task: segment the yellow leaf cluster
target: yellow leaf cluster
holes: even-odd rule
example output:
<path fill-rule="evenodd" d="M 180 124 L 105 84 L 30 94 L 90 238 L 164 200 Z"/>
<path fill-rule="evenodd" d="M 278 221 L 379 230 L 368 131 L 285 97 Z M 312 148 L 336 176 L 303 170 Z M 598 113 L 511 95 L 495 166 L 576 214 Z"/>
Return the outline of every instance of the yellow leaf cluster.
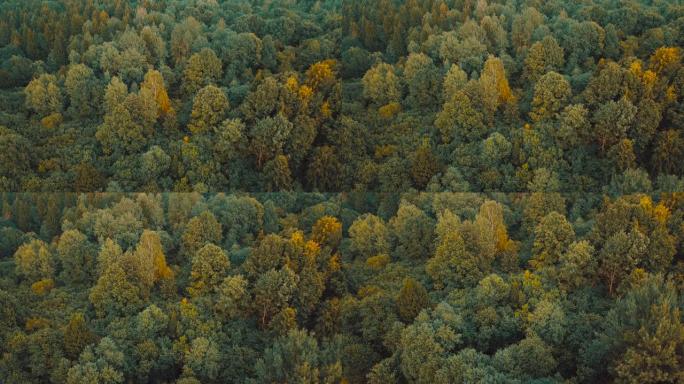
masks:
<path fill-rule="evenodd" d="M 641 268 L 634 268 L 628 277 L 629 285 L 634 288 L 640 286 L 648 277 L 648 273 L 645 269 Z"/>
<path fill-rule="evenodd" d="M 53 279 L 43 279 L 36 282 L 31 285 L 31 291 L 37 295 L 41 295 L 41 296 L 51 291 L 54 287 L 54 283 Z"/>
<path fill-rule="evenodd" d="M 514 98 L 508 82 L 505 76 L 500 77 L 497 82 L 497 86 L 499 93 L 500 103 L 508 103 L 514 101 Z"/>
<path fill-rule="evenodd" d="M 291 234 L 290 241 L 293 245 L 298 246 L 302 246 L 304 243 L 304 236 L 303 232 L 298 230 L 299 231 L 296 231 Z"/>
<path fill-rule="evenodd" d="M 46 128 L 51 129 L 53 129 L 57 127 L 62 123 L 63 119 L 61 114 L 56 112 L 49 115 L 41 119 L 41 125 Z"/>
<path fill-rule="evenodd" d="M 528 270 L 525 270 L 524 274 L 523 275 L 523 287 L 527 287 L 535 289 L 538 289 L 542 287 L 541 278 Z"/>
<path fill-rule="evenodd" d="M 173 111 L 169 97 L 165 88 L 163 78 L 160 72 L 155 70 L 149 70 L 146 75 L 143 82 L 141 88 L 149 90 L 153 96 L 162 114 L 167 114 Z"/>
<path fill-rule="evenodd" d="M 397 102 L 391 102 L 383 106 L 378 109 L 379 116 L 384 119 L 390 119 L 394 117 L 398 113 L 401 111 L 401 105 Z"/>
<path fill-rule="evenodd" d="M 645 87 L 652 87 L 655 83 L 657 79 L 657 74 L 650 70 L 648 70 L 643 73 L 642 77 L 642 81 Z"/>
<path fill-rule="evenodd" d="M 171 279 L 174 275 L 173 271 L 166 263 L 164 255 L 159 252 L 155 257 L 154 261 L 155 271 L 155 280 L 166 279 Z"/>
<path fill-rule="evenodd" d="M 661 203 L 659 203 L 655 208 L 653 212 L 656 219 L 660 224 L 665 224 L 667 221 L 670 215 L 670 211 L 666 206 Z"/>
<path fill-rule="evenodd" d="M 323 102 L 321 106 L 321 113 L 324 117 L 328 118 L 331 117 L 332 113 L 329 102 L 327 100 Z"/>
<path fill-rule="evenodd" d="M 189 319 L 193 319 L 198 317 L 199 313 L 196 306 L 189 301 L 188 302 L 187 298 L 183 298 L 180 303 L 180 312 L 183 317 Z"/>
<path fill-rule="evenodd" d="M 286 82 L 286 86 L 291 92 L 295 92 L 298 90 L 299 84 L 298 79 L 293 75 L 292 75 L 287 78 Z"/>
<path fill-rule="evenodd" d="M 328 271 L 331 272 L 335 272 L 340 270 L 341 268 L 341 263 L 339 254 L 335 254 L 329 259 L 328 264 Z"/>
<path fill-rule="evenodd" d="M 657 73 L 661 72 L 680 59 L 680 55 L 681 53 L 679 47 L 662 47 L 658 48 L 650 58 L 650 67 Z"/>
<path fill-rule="evenodd" d="M 496 239 L 496 251 L 500 253 L 504 252 L 515 251 L 516 245 L 514 241 L 510 239 L 508 235 L 505 227 L 497 228 Z"/>
<path fill-rule="evenodd" d="M 650 91 L 657 80 L 657 73 L 649 69 L 644 72 L 642 62 L 639 60 L 634 60 L 629 67 L 629 71 L 635 78 L 640 80 L 647 91 Z"/>
<path fill-rule="evenodd" d="M 514 102 L 515 98 L 510 88 L 509 83 L 506 77 L 505 70 L 502 61 L 496 58 L 491 58 L 486 61 L 483 69 L 483 73 L 480 80 L 485 85 L 485 92 L 496 92 L 497 96 L 498 105 Z M 494 88 L 490 87 L 494 84 Z"/>
<path fill-rule="evenodd" d="M 316 257 L 320 254 L 320 246 L 316 241 L 310 240 L 305 243 L 304 252 L 305 257 L 315 261 Z"/>
<path fill-rule="evenodd" d="M 390 257 L 388 255 L 384 254 L 374 256 L 370 257 L 366 260 L 366 265 L 370 268 L 376 270 L 382 269 L 383 268 L 387 265 L 388 265 L 390 261 Z"/>
<path fill-rule="evenodd" d="M 304 103 L 308 102 L 314 93 L 312 88 L 306 85 L 302 85 L 298 90 L 298 95 L 301 101 Z"/>
<path fill-rule="evenodd" d="M 342 226 L 340 221 L 334 217 L 326 215 L 319 219 L 312 228 L 312 236 L 313 240 L 321 244 L 328 244 L 340 242 L 342 235 Z"/>
<path fill-rule="evenodd" d="M 667 102 L 674 102 L 676 101 L 678 96 L 675 87 L 671 85 L 671 86 L 668 87 L 666 91 L 666 98 Z"/>
<path fill-rule="evenodd" d="M 49 322 L 47 319 L 43 318 L 30 318 L 26 320 L 25 327 L 26 331 L 32 331 L 48 327 L 49 326 Z"/>
<path fill-rule="evenodd" d="M 669 218 L 671 213 L 668 207 L 662 201 L 654 206 L 652 199 L 648 196 L 642 196 L 640 200 L 640 206 L 644 211 L 648 215 L 652 216 L 659 224 L 665 224 Z"/>
<path fill-rule="evenodd" d="M 530 317 L 529 305 L 527 303 L 523 305 L 522 305 L 521 309 L 515 311 L 514 314 L 515 318 L 518 318 L 526 320 Z"/>
<path fill-rule="evenodd" d="M 379 159 L 382 158 L 390 156 L 395 153 L 396 149 L 396 145 L 391 145 L 387 144 L 389 145 L 376 146 L 375 151 L 375 158 Z"/>
<path fill-rule="evenodd" d="M 648 212 L 652 211 L 653 207 L 653 203 L 652 199 L 648 196 L 645 195 L 640 198 L 639 204 L 641 208 Z"/>
<path fill-rule="evenodd" d="M 109 19 L 109 17 L 108 13 L 104 10 L 102 10 L 98 15 L 99 21 L 102 25 L 106 24 Z"/>
<path fill-rule="evenodd" d="M 323 85 L 330 83 L 335 77 L 333 69 L 335 65 L 335 60 L 330 59 L 312 64 L 309 68 L 306 73 L 307 81 L 314 89 L 317 89 Z"/>

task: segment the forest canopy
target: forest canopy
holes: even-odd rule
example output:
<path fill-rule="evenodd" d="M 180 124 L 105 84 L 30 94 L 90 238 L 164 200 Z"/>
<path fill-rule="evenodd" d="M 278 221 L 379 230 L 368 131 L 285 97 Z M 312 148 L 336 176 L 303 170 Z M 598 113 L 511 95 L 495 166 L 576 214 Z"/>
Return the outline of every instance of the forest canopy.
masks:
<path fill-rule="evenodd" d="M 388 383 L 682 383 L 684 375 L 684 4 L 665 0 L 330 0 L 5 0 L 0 2 L 0 383 L 206 383 Z"/>
<path fill-rule="evenodd" d="M 592 1 L 587 2 L 454 0 L 292 1 L 215 1 L 29 0 L 3 2 L 0 6 L 0 141 L 3 147 L 0 171 L 0 190 L 22 192 L 145 192 L 308 191 L 404 192 L 410 190 L 477 192 L 532 192 L 546 174 L 555 189 L 562 192 L 601 193 L 647 192 L 647 184 L 675 184 L 684 171 L 682 36 L 684 9 L 678 2 Z"/>

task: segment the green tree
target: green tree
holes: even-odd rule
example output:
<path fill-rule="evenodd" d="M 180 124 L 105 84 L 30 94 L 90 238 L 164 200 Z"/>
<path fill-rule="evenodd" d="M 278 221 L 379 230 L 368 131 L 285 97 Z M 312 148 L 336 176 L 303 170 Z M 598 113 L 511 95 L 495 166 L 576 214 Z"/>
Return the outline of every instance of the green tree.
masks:
<path fill-rule="evenodd" d="M 214 138 L 214 152 L 215 156 L 222 164 L 229 165 L 231 161 L 239 157 L 243 151 L 242 147 L 245 143 L 246 135 L 246 125 L 239 119 L 225 119 L 216 129 L 216 135 Z"/>
<path fill-rule="evenodd" d="M 53 257 L 46 243 L 38 239 L 34 239 L 27 243 L 20 246 L 14 254 L 15 268 L 17 275 L 26 279 L 30 282 L 34 282 L 39 280 L 53 277 L 54 269 L 54 262 Z"/>
<path fill-rule="evenodd" d="M 95 284 L 91 289 L 89 295 L 89 299 L 93 306 L 98 317 L 113 317 L 123 315 L 129 315 L 135 312 L 143 303 L 141 295 L 140 289 L 132 280 L 128 275 L 123 260 L 119 260 L 107 266 Z"/>
<path fill-rule="evenodd" d="M 254 284 L 252 304 L 255 315 L 261 327 L 266 327 L 273 319 L 277 315 L 282 311 L 287 309 L 290 302 L 297 288 L 298 277 L 288 266 L 278 270 L 272 269 L 260 275 Z"/>
<path fill-rule="evenodd" d="M 187 224 L 181 238 L 182 250 L 184 254 L 189 256 L 194 255 L 197 251 L 208 243 L 220 244 L 222 237 L 222 230 L 221 225 L 210 211 L 204 211 L 197 216 L 193 217 Z"/>
<path fill-rule="evenodd" d="M 99 251 L 97 255 L 97 268 L 96 268 L 98 277 L 110 264 L 115 262 L 123 253 L 123 252 L 119 244 L 113 240 L 107 237 L 102 243 Z"/>
<path fill-rule="evenodd" d="M 613 294 L 620 283 L 638 264 L 641 259 L 645 256 L 649 240 L 637 228 L 633 228 L 628 232 L 620 231 L 609 237 L 606 241 L 600 254 L 600 258 L 599 273 L 603 278 L 609 292 Z"/>
<path fill-rule="evenodd" d="M 544 15 L 535 8 L 530 6 L 523 10 L 513 18 L 511 29 L 511 39 L 514 47 L 517 51 L 521 51 L 528 47 L 531 41 L 534 32 L 540 25 L 544 24 Z"/>
<path fill-rule="evenodd" d="M 444 347 L 437 341 L 434 329 L 426 322 L 420 322 L 404 329 L 401 333 L 401 345 L 400 366 L 402 374 L 411 382 L 422 383 L 426 384 L 436 382 L 436 375 L 438 370 L 444 363 L 443 361 L 445 352 Z"/>
<path fill-rule="evenodd" d="M 81 117 L 87 117 L 97 113 L 99 111 L 102 97 L 102 89 L 95 76 L 92 69 L 83 64 L 73 64 L 69 69 L 66 76 L 65 83 L 66 92 L 69 97 L 70 107 L 75 115 Z"/>
<path fill-rule="evenodd" d="M 434 238 L 434 221 L 413 204 L 402 202 L 399 207 L 396 216 L 390 220 L 389 225 L 396 239 L 396 243 L 395 252 L 397 256 L 411 260 L 418 260 L 428 258 L 432 253 Z"/>
<path fill-rule="evenodd" d="M 646 383 L 665 382 L 676 382 L 681 376 L 681 355 L 676 351 L 681 351 L 684 340 L 683 335 L 684 327 L 681 321 L 678 292 L 672 281 L 665 280 L 661 275 L 649 275 L 614 303 L 601 325 L 602 330 L 597 338 L 588 343 L 581 365 L 587 375 L 586 379 L 590 380 L 601 377 L 608 377 L 620 382 L 642 382 Z"/>
<path fill-rule="evenodd" d="M 424 189 L 432 178 L 439 170 L 439 166 L 438 161 L 432 150 L 431 146 L 427 140 L 423 140 L 423 142 L 412 155 L 411 164 L 411 175 L 415 186 L 420 189 Z"/>
<path fill-rule="evenodd" d="M 463 238 L 457 230 L 453 230 L 448 232 L 442 236 L 440 241 L 437 245 L 435 255 L 426 262 L 425 266 L 427 274 L 429 275 L 437 289 L 448 289 L 452 287 L 464 287 L 473 286 L 491 269 L 491 264 L 487 263 L 485 259 L 472 254 L 467 249 Z"/>
<path fill-rule="evenodd" d="M 256 378 L 258 382 L 295 382 L 305 384 L 330 383 L 340 381 L 342 372 L 340 362 L 326 357 L 325 352 L 321 350 L 316 339 L 306 331 L 294 329 L 275 340 L 271 346 L 267 348 L 263 357 L 257 360 L 255 368 L 256 372 Z"/>
<path fill-rule="evenodd" d="M 76 360 L 86 346 L 95 342 L 95 334 L 89 330 L 83 313 L 77 312 L 72 315 L 68 323 L 64 332 L 64 344 L 66 355 L 72 360 Z"/>
<path fill-rule="evenodd" d="M 684 344 L 684 325 L 681 320 L 680 308 L 674 305 L 674 298 L 676 294 L 671 283 L 667 282 L 658 282 L 659 278 L 653 277 L 642 286 L 629 293 L 608 316 L 611 325 L 616 324 L 613 320 L 626 319 L 628 330 L 623 330 L 624 339 L 614 340 L 618 345 L 622 343 L 623 354 L 613 362 L 613 367 L 617 381 L 636 383 L 675 382 L 683 377 L 681 369 L 682 357 L 679 352 Z M 640 309 L 644 312 L 631 312 Z M 636 320 L 636 323 L 629 323 L 630 320 Z M 627 318 L 630 313 L 635 317 Z"/>
<path fill-rule="evenodd" d="M 124 377 L 123 370 L 125 362 L 125 356 L 121 349 L 112 338 L 106 337 L 100 340 L 97 346 L 88 346 L 80 356 L 77 364 L 69 368 L 66 382 L 69 384 L 86 383 L 119 384 L 124 382 Z"/>
<path fill-rule="evenodd" d="M 32 152 L 32 145 L 30 141 L 24 137 L 18 134 L 14 131 L 0 125 L 0 145 L 3 149 L 0 153 L 0 180 L 4 179 L 13 184 L 11 184 L 3 188 L 6 190 L 19 190 L 18 183 L 21 178 L 27 174 L 31 167 L 32 159 L 30 155 Z"/>
<path fill-rule="evenodd" d="M 598 110 L 593 115 L 592 119 L 594 130 L 594 136 L 602 151 L 606 150 L 617 143 L 626 136 L 628 129 L 633 122 L 636 114 L 637 109 L 627 98 L 623 97 L 617 102 L 611 100 L 600 106 Z"/>
<path fill-rule="evenodd" d="M 570 149 L 582 143 L 588 142 L 592 140 L 591 125 L 589 121 L 589 112 L 582 104 L 574 104 L 565 107 L 559 116 L 559 124 L 557 129 L 552 133 L 556 139 L 556 145 L 564 149 Z"/>
<path fill-rule="evenodd" d="M 217 289 L 219 285 L 223 280 L 230 266 L 230 262 L 227 256 L 223 250 L 214 244 L 207 244 L 199 249 L 192 259 L 192 267 L 190 277 L 191 282 L 188 290 L 194 296 L 199 296 Z"/>
<path fill-rule="evenodd" d="M 371 214 L 365 214 L 356 219 L 349 228 L 349 235 L 351 242 L 350 246 L 355 253 L 360 256 L 366 258 L 382 254 L 388 254 L 390 249 L 390 236 L 389 231 L 384 221 L 380 218 Z"/>
<path fill-rule="evenodd" d="M 191 113 L 191 120 L 188 126 L 189 131 L 196 135 L 212 131 L 218 128 L 219 124 L 224 120 L 225 114 L 229 106 L 228 99 L 222 90 L 212 85 L 208 85 L 198 91 L 193 100 L 193 107 Z"/>
<path fill-rule="evenodd" d="M 551 71 L 541 76 L 535 85 L 534 90 L 534 95 L 532 101 L 532 110 L 529 114 L 533 121 L 540 121 L 545 119 L 554 117 L 565 105 L 572 93 L 570 85 L 564 77 L 556 72 Z"/>
<path fill-rule="evenodd" d="M 57 248 L 57 255 L 60 261 L 61 267 L 61 272 L 60 277 L 69 284 L 89 284 L 92 279 L 92 273 L 95 268 L 95 249 L 84 234 L 77 230 L 67 230 L 60 236 Z"/>
<path fill-rule="evenodd" d="M 399 79 L 395 73 L 392 65 L 385 63 L 378 63 L 366 72 L 362 79 L 363 87 L 363 95 L 374 104 L 380 106 L 385 105 L 391 102 L 398 102 L 401 97 L 401 93 L 399 83 Z"/>
<path fill-rule="evenodd" d="M 342 182 L 341 178 L 345 176 L 343 172 L 344 169 L 333 147 L 325 145 L 325 146 L 315 148 L 313 152 L 312 157 L 307 170 L 307 177 L 309 185 L 314 189 L 323 192 L 332 192 L 338 190 Z"/>
<path fill-rule="evenodd" d="M 651 158 L 652 168 L 660 173 L 682 174 L 684 171 L 680 162 L 674 160 L 680 158 L 684 153 L 684 139 L 679 131 L 670 129 L 665 131 L 658 132 L 655 139 L 654 147 Z"/>
<path fill-rule="evenodd" d="M 542 219 L 536 227 L 534 232 L 533 257 L 530 261 L 531 265 L 538 269 L 546 267 L 554 267 L 557 263 L 561 255 L 565 253 L 569 246 L 575 239 L 575 234 L 571 225 L 563 215 L 557 212 L 551 212 Z"/>
<path fill-rule="evenodd" d="M 406 278 L 397 298 L 397 307 L 400 318 L 405 322 L 410 323 L 420 312 L 422 310 L 430 307 L 430 300 L 427 291 L 424 286 L 414 279 L 410 278 Z"/>
<path fill-rule="evenodd" d="M 555 38 L 551 36 L 545 36 L 542 40 L 534 43 L 528 51 L 524 61 L 524 71 L 526 78 L 533 82 L 535 82 L 548 72 L 557 72 L 561 70 L 564 63 L 564 50 L 558 44 Z"/>
<path fill-rule="evenodd" d="M 24 90 L 26 97 L 25 106 L 36 113 L 41 117 L 53 113 L 60 113 L 63 107 L 63 98 L 55 76 L 47 74 L 43 74 L 34 79 L 28 84 Z"/>
<path fill-rule="evenodd" d="M 170 41 L 170 51 L 175 63 L 178 64 L 188 59 L 195 42 L 201 39 L 202 25 L 199 21 L 192 16 L 188 16 L 183 20 L 175 24 L 171 32 Z"/>
<path fill-rule="evenodd" d="M 484 34 L 476 32 L 471 34 L 465 27 L 458 33 L 452 31 L 444 33 L 439 48 L 439 55 L 445 63 L 458 65 L 464 69 L 467 73 L 472 73 L 480 70 L 487 54 L 487 47 Z M 468 26 L 474 26 L 471 22 Z"/>
<path fill-rule="evenodd" d="M 188 59 L 183 74 L 183 81 L 182 88 L 184 93 L 188 95 L 192 95 L 202 88 L 217 83 L 222 75 L 222 65 L 221 61 L 213 50 L 209 48 L 203 48 L 201 51 L 194 54 Z"/>
<path fill-rule="evenodd" d="M 225 195 L 221 193 L 215 195 L 207 201 L 209 210 L 214 214 L 217 219 L 226 230 L 224 238 L 225 240 L 225 248 L 228 249 L 237 243 L 246 244 L 250 244 L 254 239 L 262 227 L 264 214 L 264 209 L 261 203 L 253 197 L 231 194 Z"/>
<path fill-rule="evenodd" d="M 293 125 L 283 114 L 279 114 L 274 117 L 269 117 L 258 120 L 254 126 L 249 130 L 250 145 L 250 149 L 256 160 L 257 167 L 260 168 L 282 150 L 289 136 L 293 129 Z"/>
<path fill-rule="evenodd" d="M 143 126 L 142 126 L 135 121 L 130 111 L 122 104 L 115 105 L 113 110 L 105 115 L 104 121 L 98 128 L 95 136 L 102 146 L 103 152 L 108 155 L 112 155 L 116 158 L 121 156 L 139 152 L 147 143 L 147 136 Z"/>
<path fill-rule="evenodd" d="M 525 338 L 518 343 L 497 351 L 493 360 L 494 365 L 500 370 L 520 380 L 530 380 L 536 378 L 550 377 L 557 367 L 557 361 L 553 356 L 551 348 L 542 340 L 538 336 L 534 335 Z"/>
<path fill-rule="evenodd" d="M 403 73 L 408 87 L 408 99 L 411 105 L 426 107 L 432 106 L 436 104 L 439 96 L 439 77 L 437 69 L 430 57 L 421 53 L 410 53 L 406 60 Z"/>
<path fill-rule="evenodd" d="M 560 264 L 558 270 L 559 287 L 566 290 L 579 289 L 583 287 L 592 285 L 595 281 L 597 270 L 597 262 L 594 248 L 586 239 L 578 242 L 574 242 L 568 247 L 568 251 L 564 253 L 560 256 Z"/>
<path fill-rule="evenodd" d="M 463 90 L 465 86 L 468 81 L 468 76 L 457 64 L 452 64 L 444 77 L 443 82 L 443 100 L 450 100 L 456 92 Z"/>
<path fill-rule="evenodd" d="M 115 76 L 111 80 L 105 89 L 104 98 L 104 103 L 105 111 L 112 114 L 116 106 L 124 102 L 128 94 L 128 88 L 126 84 L 122 82 L 120 78 Z"/>
<path fill-rule="evenodd" d="M 218 296 L 214 309 L 223 319 L 231 319 L 240 316 L 245 316 L 248 314 L 249 302 L 248 281 L 241 275 L 226 277 L 217 288 Z"/>
<path fill-rule="evenodd" d="M 205 337 L 198 337 L 193 340 L 184 355 L 184 374 L 190 376 L 195 375 L 205 381 L 213 381 L 218 379 L 220 373 L 221 361 L 221 355 L 218 347 L 215 342 Z"/>
<path fill-rule="evenodd" d="M 476 109 L 471 100 L 465 93 L 460 91 L 453 94 L 451 98 L 445 102 L 442 109 L 438 114 L 435 120 L 435 125 L 439 130 L 441 134 L 443 142 L 447 143 L 454 142 L 459 143 L 473 141 L 481 139 L 486 133 L 486 128 L 483 121 L 483 116 L 481 112 Z"/>

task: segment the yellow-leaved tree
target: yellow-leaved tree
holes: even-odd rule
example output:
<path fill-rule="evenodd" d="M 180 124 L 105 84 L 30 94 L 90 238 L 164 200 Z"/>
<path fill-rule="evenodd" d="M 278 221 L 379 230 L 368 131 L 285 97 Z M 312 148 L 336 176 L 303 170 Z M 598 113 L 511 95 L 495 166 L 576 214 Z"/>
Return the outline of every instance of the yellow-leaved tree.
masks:
<path fill-rule="evenodd" d="M 143 82 L 141 85 L 141 89 L 147 89 L 153 97 L 157 104 L 159 109 L 160 115 L 173 114 L 174 111 L 171 105 L 171 102 L 164 84 L 164 80 L 162 75 L 159 71 L 150 69 L 146 74 Z"/>

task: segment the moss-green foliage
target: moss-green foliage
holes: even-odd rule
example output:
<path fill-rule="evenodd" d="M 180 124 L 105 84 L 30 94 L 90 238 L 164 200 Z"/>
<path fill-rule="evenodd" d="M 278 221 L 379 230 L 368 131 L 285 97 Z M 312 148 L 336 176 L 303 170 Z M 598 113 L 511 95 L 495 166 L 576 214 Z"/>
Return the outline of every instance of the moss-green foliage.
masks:
<path fill-rule="evenodd" d="M 508 382 L 575 380 L 583 382 L 628 381 L 650 382 L 679 381 L 684 343 L 681 309 L 682 263 L 678 254 L 683 238 L 684 200 L 680 194 L 665 192 L 658 196 L 635 194 L 597 200 L 569 199 L 570 211 L 558 208 L 543 215 L 527 213 L 534 195 L 545 199 L 550 194 L 498 194 L 495 201 L 473 193 L 405 193 L 393 211 L 384 204 L 387 194 L 363 193 L 364 205 L 344 194 L 266 193 L 252 194 L 143 193 L 65 194 L 1 194 L 3 247 L 1 288 L 0 335 L 6 342 L 0 362 L 3 381 L 111 381 L 183 380 L 267 382 L 280 380 L 378 382 L 396 381 L 453 383 L 477 380 Z M 55 221 L 60 224 L 52 230 L 31 231 Z"/>
<path fill-rule="evenodd" d="M 684 381 L 683 278 L 684 274 L 684 7 L 678 1 L 352 0 L 184 0 L 5 0 L 0 3 L 0 383 L 23 383 L 676 383 Z"/>
<path fill-rule="evenodd" d="M 625 5 L 603 0 L 587 3 L 519 4 L 513 1 L 474 2 L 442 1 L 298 2 L 296 6 L 280 0 L 265 7 L 245 0 L 227 4 L 196 2 L 140 4 L 130 1 L 88 2 L 84 0 L 63 0 L 39 7 L 37 0 L 4 2 L 0 30 L 0 125 L 9 128 L 0 137 L 14 155 L 0 167 L 0 189 L 28 191 L 222 191 L 231 190 L 390 191 L 423 188 L 450 167 L 460 172 L 472 191 L 525 191 L 534 172 L 542 167 L 558 175 L 560 191 L 596 192 L 628 169 L 642 169 L 655 181 L 659 175 L 683 175 L 680 157 L 684 154 L 682 49 L 679 45 L 681 5 L 665 3 Z M 480 153 L 481 143 L 493 134 L 512 145 L 498 161 L 490 162 L 491 153 Z M 152 170 L 144 156 L 154 147 L 168 156 L 165 166 Z M 400 165 L 397 158 L 411 161 Z"/>

